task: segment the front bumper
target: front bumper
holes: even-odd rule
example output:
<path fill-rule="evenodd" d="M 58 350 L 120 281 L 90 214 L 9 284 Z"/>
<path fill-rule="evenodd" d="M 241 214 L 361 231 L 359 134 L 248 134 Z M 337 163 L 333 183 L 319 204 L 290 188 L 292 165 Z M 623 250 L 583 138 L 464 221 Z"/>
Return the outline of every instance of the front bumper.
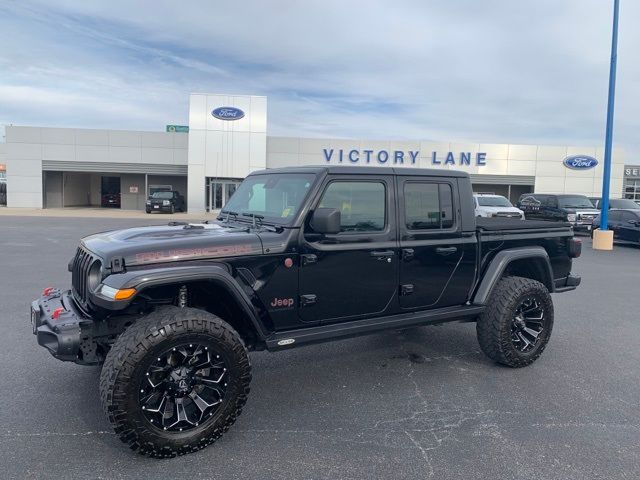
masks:
<path fill-rule="evenodd" d="M 150 211 L 151 212 L 155 211 L 158 212 L 170 212 L 171 210 L 172 205 L 160 205 L 156 204 L 156 205 L 151 204 L 153 205 L 146 205 L 146 210 Z"/>
<path fill-rule="evenodd" d="M 71 297 L 71 291 L 62 292 L 55 288 L 31 303 L 31 319 L 32 331 L 37 338 L 38 344 L 44 347 L 56 358 L 63 361 L 70 361 L 81 364 L 91 364 L 98 363 L 96 358 L 86 354 L 87 345 L 83 345 L 83 327 L 89 327 L 94 322 L 90 319 L 85 318 L 75 305 Z"/>
<path fill-rule="evenodd" d="M 579 222 L 574 222 L 572 224 L 574 231 L 586 232 L 590 232 L 592 229 L 592 222 L 585 223 Z"/>
<path fill-rule="evenodd" d="M 589 232 L 592 230 L 593 218 L 588 217 L 584 218 L 579 218 L 575 221 L 571 223 L 574 229 L 574 231 L 583 231 Z"/>

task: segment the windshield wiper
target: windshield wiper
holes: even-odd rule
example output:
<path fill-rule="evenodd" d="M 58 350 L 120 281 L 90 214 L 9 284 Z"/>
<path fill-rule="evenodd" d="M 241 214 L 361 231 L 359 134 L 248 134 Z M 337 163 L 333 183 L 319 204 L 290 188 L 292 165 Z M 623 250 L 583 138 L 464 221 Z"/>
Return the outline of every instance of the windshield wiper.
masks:
<path fill-rule="evenodd" d="M 252 228 L 256 228 L 258 224 L 262 226 L 262 221 L 265 217 L 262 215 L 257 214 L 249 212 L 245 212 L 247 213 L 242 213 L 242 216 L 244 216 L 252 218 Z"/>
<path fill-rule="evenodd" d="M 226 215 L 224 218 L 225 223 L 229 223 L 230 219 L 230 216 L 234 216 L 234 218 L 236 221 L 239 214 L 237 212 L 228 210 L 220 213 Z M 221 217 L 218 217 L 218 219 L 221 219 Z"/>

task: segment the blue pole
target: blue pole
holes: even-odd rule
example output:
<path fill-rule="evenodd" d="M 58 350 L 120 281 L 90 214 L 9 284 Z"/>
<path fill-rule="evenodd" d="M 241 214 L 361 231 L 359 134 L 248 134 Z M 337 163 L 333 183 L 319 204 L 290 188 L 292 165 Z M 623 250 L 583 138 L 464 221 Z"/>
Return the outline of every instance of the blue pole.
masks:
<path fill-rule="evenodd" d="M 611 162 L 614 110 L 616 74 L 617 54 L 618 20 L 619 4 L 619 0 L 614 0 L 613 30 L 612 37 L 609 84 L 606 129 L 605 142 L 604 165 L 602 193 L 600 229 L 606 231 L 608 227 L 608 217 L 610 186 Z"/>

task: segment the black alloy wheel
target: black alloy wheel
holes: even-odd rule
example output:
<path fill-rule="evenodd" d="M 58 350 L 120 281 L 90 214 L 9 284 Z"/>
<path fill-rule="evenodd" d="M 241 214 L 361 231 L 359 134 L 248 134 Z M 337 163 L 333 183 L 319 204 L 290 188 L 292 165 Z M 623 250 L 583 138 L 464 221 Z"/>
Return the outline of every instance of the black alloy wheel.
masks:
<path fill-rule="evenodd" d="M 251 368 L 247 350 L 241 338 L 231 325 L 209 312 L 187 307 L 165 306 L 139 319 L 119 336 L 108 353 L 101 371 L 100 391 L 103 408 L 118 437 L 132 449 L 142 454 L 157 458 L 174 457 L 199 450 L 214 442 L 228 430 L 240 414 L 247 399 L 251 377 Z"/>
<path fill-rule="evenodd" d="M 543 283 L 532 279 L 515 276 L 508 276 L 502 278 L 494 288 L 486 303 L 486 309 L 478 318 L 476 326 L 479 344 L 483 352 L 494 361 L 515 368 L 524 367 L 534 362 L 543 352 L 550 338 L 554 320 L 554 309 L 550 293 Z"/>
<path fill-rule="evenodd" d="M 541 337 L 541 335 L 544 330 L 544 317 L 545 313 L 540 301 L 534 297 L 526 297 L 517 308 L 511 324 L 511 337 L 514 347 L 521 352 L 526 353 L 532 351 L 536 346 Z"/>
<path fill-rule="evenodd" d="M 189 343 L 174 347 L 160 354 L 147 369 L 145 376 L 141 382 L 138 402 L 145 418 L 152 425 L 165 431 L 187 431 L 196 427 L 211 419 L 218 410 L 225 398 L 227 386 L 228 369 L 219 352 L 211 345 Z"/>

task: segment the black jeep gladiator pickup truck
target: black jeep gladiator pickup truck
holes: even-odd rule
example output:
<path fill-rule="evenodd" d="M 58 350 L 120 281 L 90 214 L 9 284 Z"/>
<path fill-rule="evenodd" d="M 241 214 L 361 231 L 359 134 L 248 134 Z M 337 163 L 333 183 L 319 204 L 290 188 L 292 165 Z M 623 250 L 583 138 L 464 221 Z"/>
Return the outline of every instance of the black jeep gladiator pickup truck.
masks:
<path fill-rule="evenodd" d="M 215 220 L 194 224 L 180 222 L 101 233 L 83 238 L 69 266 L 73 283 L 69 292 L 49 287 L 31 306 L 31 323 L 38 342 L 58 359 L 83 364 L 101 364 L 100 393 L 104 409 L 118 436 L 133 449 L 152 457 L 169 457 L 198 450 L 214 442 L 234 423 L 247 399 L 251 374 L 248 350 L 277 350 L 381 331 L 453 321 L 476 321 L 479 345 L 492 360 L 511 367 L 524 367 L 539 357 L 549 340 L 555 315 L 550 294 L 575 289 L 581 279 L 571 274 L 572 259 L 581 255 L 581 244 L 567 223 L 475 218 L 470 176 L 454 171 L 393 168 L 327 166 L 262 170 L 247 177 Z"/>

